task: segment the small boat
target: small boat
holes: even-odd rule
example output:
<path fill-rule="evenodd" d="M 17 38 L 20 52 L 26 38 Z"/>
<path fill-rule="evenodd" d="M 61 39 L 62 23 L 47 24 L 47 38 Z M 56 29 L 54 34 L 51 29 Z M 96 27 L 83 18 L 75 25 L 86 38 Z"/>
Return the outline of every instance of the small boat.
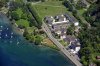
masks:
<path fill-rule="evenodd" d="M 19 42 L 16 43 L 19 44 Z"/>
<path fill-rule="evenodd" d="M 8 27 L 7 30 L 9 29 Z"/>
<path fill-rule="evenodd" d="M 1 29 L 0 32 L 2 31 Z"/>
<path fill-rule="evenodd" d="M 4 26 L 0 26 L 2 28 Z"/>
<path fill-rule="evenodd" d="M 10 33 L 13 34 L 13 33 L 14 32 Z"/>
<path fill-rule="evenodd" d="M 8 36 L 6 33 L 6 38 Z"/>

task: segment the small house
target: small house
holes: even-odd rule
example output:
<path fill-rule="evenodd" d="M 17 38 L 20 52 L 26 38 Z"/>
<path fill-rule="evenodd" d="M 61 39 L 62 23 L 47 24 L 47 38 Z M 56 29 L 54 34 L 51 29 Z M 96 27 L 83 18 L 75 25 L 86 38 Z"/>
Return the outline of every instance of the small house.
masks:
<path fill-rule="evenodd" d="M 100 60 L 100 56 L 96 56 L 96 59 L 99 60 Z"/>

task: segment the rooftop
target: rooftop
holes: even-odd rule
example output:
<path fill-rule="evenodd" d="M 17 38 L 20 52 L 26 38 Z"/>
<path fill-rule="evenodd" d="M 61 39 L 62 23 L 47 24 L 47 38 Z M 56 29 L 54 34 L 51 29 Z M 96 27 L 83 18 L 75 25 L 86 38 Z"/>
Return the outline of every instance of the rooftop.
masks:
<path fill-rule="evenodd" d="M 73 16 L 68 15 L 70 14 L 65 14 L 65 17 L 69 19 L 69 21 L 75 23 L 73 22 L 78 22 L 78 20 Z"/>
<path fill-rule="evenodd" d="M 73 36 L 69 35 L 68 34 L 64 40 L 65 41 L 69 42 L 73 42 L 77 39 Z"/>

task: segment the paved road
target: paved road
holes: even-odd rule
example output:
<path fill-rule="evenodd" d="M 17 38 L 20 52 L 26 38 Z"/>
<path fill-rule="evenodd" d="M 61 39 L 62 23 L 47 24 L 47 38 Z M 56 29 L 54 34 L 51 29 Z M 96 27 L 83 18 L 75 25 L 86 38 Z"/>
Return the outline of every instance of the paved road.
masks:
<path fill-rule="evenodd" d="M 52 36 L 51 32 L 45 23 L 43 22 L 42 28 L 50 39 L 54 42 L 54 43 L 65 55 L 67 57 L 77 66 L 82 66 L 82 65 L 74 56 L 70 54 L 62 44 L 59 43 L 61 42 L 59 42 Z M 29 12 L 31 13 L 30 10 Z M 33 15 L 33 17 L 34 17 L 34 16 Z"/>
<path fill-rule="evenodd" d="M 55 39 L 52 35 L 50 30 L 46 24 L 44 23 L 43 22 L 42 28 L 50 39 L 54 42 L 54 43 L 64 54 L 66 56 L 77 66 L 82 66 L 82 64 L 72 55 L 67 51 L 69 50 L 65 50 L 67 49 L 61 44 L 60 43 L 60 42 Z"/>

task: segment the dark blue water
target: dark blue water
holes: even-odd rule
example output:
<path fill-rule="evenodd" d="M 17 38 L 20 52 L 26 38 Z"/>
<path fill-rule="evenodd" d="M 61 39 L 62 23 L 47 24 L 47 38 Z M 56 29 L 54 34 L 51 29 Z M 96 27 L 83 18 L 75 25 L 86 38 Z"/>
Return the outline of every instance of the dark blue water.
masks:
<path fill-rule="evenodd" d="M 0 66 L 74 66 L 70 61 L 62 56 L 59 52 L 54 50 L 47 47 L 41 46 L 37 46 L 33 44 L 31 44 L 27 41 L 21 36 L 12 31 L 12 29 L 8 23 L 8 21 L 6 17 L 2 14 L 2 16 L 0 13 Z"/>

